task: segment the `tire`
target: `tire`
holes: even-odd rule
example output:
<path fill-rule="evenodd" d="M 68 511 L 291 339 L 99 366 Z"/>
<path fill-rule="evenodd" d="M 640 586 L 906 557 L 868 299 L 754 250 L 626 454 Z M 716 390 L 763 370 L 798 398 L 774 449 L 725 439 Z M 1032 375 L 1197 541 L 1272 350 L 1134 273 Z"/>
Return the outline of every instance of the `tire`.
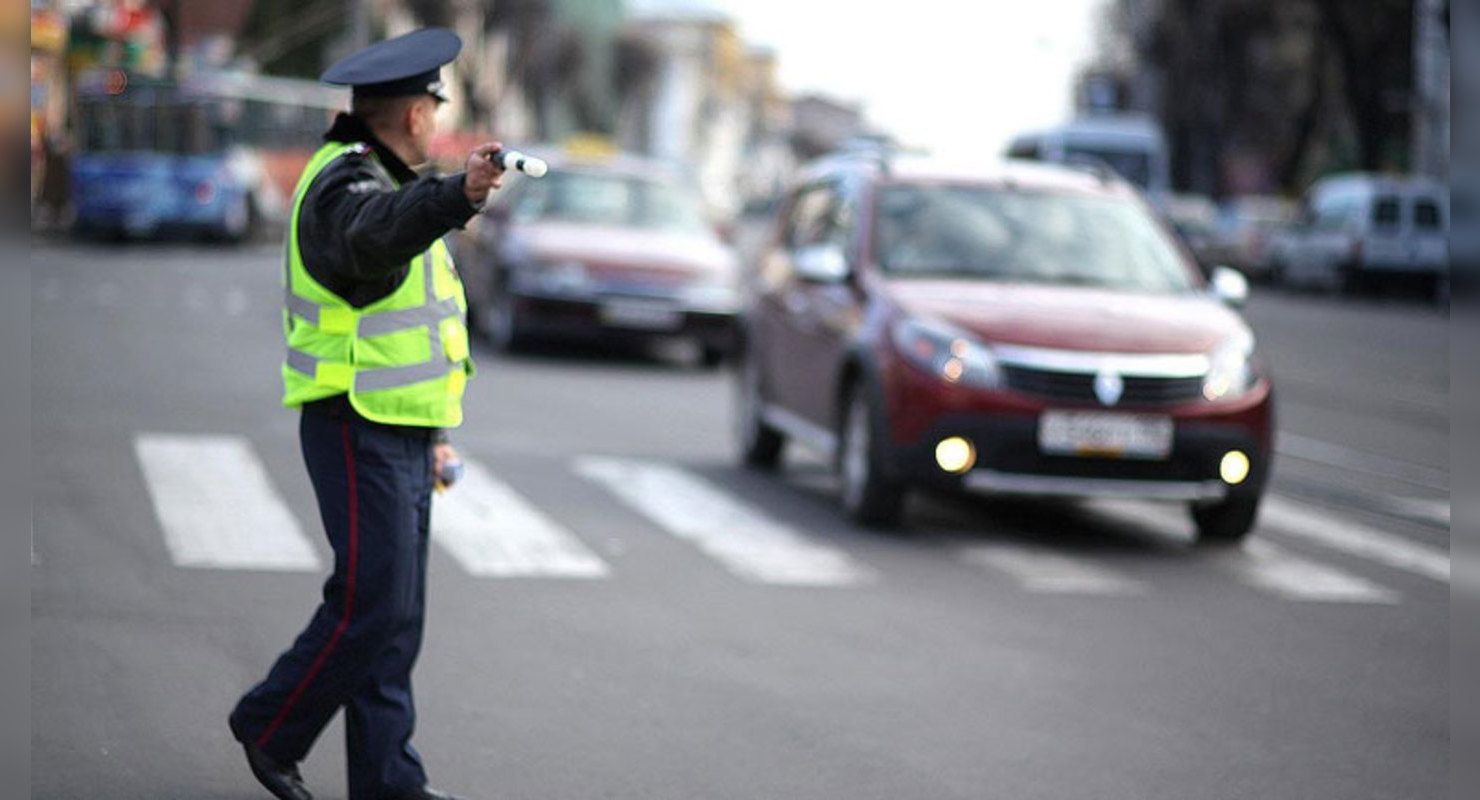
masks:
<path fill-rule="evenodd" d="M 840 478 L 843 507 L 848 516 L 856 522 L 870 527 L 891 528 L 898 526 L 902 519 L 907 493 L 906 486 L 886 475 L 884 454 L 885 426 L 882 412 L 872 400 L 864 386 L 855 384 L 846 395 L 838 439 L 836 470 Z"/>
<path fill-rule="evenodd" d="M 497 350 L 507 353 L 517 353 L 526 343 L 527 336 L 522 328 L 512 296 L 500 287 L 494 291 L 487 317 L 487 329 L 489 340 Z"/>
<path fill-rule="evenodd" d="M 1364 296 L 1370 293 L 1372 286 L 1372 281 L 1368 275 L 1355 265 L 1348 264 L 1337 267 L 1337 286 L 1339 294 L 1347 296 Z"/>
<path fill-rule="evenodd" d="M 726 359 L 727 355 L 727 351 L 721 347 L 713 345 L 701 345 L 698 362 L 700 367 L 704 369 L 714 369 L 722 365 Z"/>
<path fill-rule="evenodd" d="M 1259 495 L 1245 494 L 1230 497 L 1218 502 L 1207 504 L 1193 504 L 1190 510 L 1197 532 L 1197 544 L 1205 546 L 1230 546 L 1240 544 L 1251 531 L 1256 520 L 1260 499 Z"/>
<path fill-rule="evenodd" d="M 762 400 L 759 365 L 750 357 L 744 357 L 736 371 L 735 436 L 741 464 L 755 469 L 774 470 L 780 465 L 786 441 L 784 434 L 767 424 L 762 417 Z"/>

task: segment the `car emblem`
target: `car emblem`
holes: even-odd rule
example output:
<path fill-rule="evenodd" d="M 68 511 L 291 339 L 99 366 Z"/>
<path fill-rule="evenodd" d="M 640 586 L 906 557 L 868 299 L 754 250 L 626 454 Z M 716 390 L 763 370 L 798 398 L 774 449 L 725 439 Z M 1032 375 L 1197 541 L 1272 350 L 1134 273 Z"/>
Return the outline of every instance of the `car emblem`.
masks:
<path fill-rule="evenodd" d="M 1121 399 L 1124 388 L 1124 381 L 1119 374 L 1109 371 L 1101 371 L 1096 375 L 1093 386 L 1095 396 L 1104 406 L 1113 406 Z"/>

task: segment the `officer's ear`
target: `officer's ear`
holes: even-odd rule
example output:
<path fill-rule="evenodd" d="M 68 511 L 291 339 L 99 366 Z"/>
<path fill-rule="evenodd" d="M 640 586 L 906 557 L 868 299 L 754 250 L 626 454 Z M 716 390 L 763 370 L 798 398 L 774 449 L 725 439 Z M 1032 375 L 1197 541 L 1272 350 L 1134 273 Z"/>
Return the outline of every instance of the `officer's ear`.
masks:
<path fill-rule="evenodd" d="M 428 132 L 434 122 L 437 104 L 435 98 L 426 96 L 413 98 L 413 102 L 408 103 L 406 123 L 408 131 L 414 136 L 420 136 Z"/>

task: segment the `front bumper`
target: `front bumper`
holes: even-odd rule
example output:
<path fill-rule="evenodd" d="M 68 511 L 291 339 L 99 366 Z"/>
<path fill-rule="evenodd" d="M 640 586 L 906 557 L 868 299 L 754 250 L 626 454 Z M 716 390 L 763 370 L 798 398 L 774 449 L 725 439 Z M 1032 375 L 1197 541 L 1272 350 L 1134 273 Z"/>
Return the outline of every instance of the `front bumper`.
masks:
<path fill-rule="evenodd" d="M 529 335 L 568 338 L 606 338 L 639 339 L 684 338 L 696 341 L 702 345 L 732 352 L 736 343 L 737 315 L 732 311 L 687 308 L 678 303 L 658 298 L 615 295 L 577 298 L 523 293 L 515 293 L 512 297 L 520 331 Z M 661 323 L 614 320 L 602 310 L 621 302 L 637 302 L 671 310 Z"/>
<path fill-rule="evenodd" d="M 1234 492 L 1259 492 L 1268 474 L 1268 452 L 1255 429 L 1206 421 L 1174 420 L 1173 445 L 1168 457 L 1160 460 L 1050 455 L 1039 452 L 1037 415 L 965 414 L 943 417 L 914 444 L 895 447 L 892 462 L 899 476 L 909 481 L 953 488 L 1022 495 L 1072 497 L 1111 497 L 1214 502 Z M 952 436 L 966 438 L 976 449 L 975 467 L 963 475 L 948 474 L 935 463 L 935 443 Z M 1219 479 L 1220 460 L 1231 450 L 1239 450 L 1250 456 L 1250 474 L 1234 488 Z"/>
<path fill-rule="evenodd" d="M 1216 403 L 1199 402 L 1158 408 L 1081 408 L 1077 410 L 1167 415 L 1173 421 L 1172 447 L 1164 459 L 1148 459 L 1048 454 L 1041 452 L 1038 438 L 1040 417 L 1044 411 L 1073 408 L 1011 391 L 985 392 L 949 387 L 907 368 L 893 375 L 888 407 L 893 424 L 889 463 L 898 478 L 909 483 L 1011 494 L 1066 497 L 1119 497 L 1200 502 L 1215 501 L 1234 494 L 1259 493 L 1267 480 L 1272 450 L 1273 404 L 1271 387 L 1264 381 L 1236 400 Z M 935 446 L 948 437 L 963 437 L 973 445 L 976 457 L 973 468 L 964 474 L 948 474 L 935 463 Z M 1234 486 L 1220 479 L 1220 462 L 1230 450 L 1242 451 L 1250 461 L 1249 476 Z"/>

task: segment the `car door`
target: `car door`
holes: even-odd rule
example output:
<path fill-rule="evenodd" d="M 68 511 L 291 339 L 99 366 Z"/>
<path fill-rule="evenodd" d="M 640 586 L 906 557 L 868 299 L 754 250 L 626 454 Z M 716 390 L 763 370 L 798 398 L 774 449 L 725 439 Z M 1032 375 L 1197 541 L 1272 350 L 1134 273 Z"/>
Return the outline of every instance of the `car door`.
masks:
<path fill-rule="evenodd" d="M 1446 209 L 1442 198 L 1436 195 L 1418 194 L 1413 200 L 1410 251 L 1410 263 L 1417 269 L 1425 273 L 1442 272 L 1447 269 L 1448 247 Z"/>
<path fill-rule="evenodd" d="M 1411 215 L 1412 202 L 1396 193 L 1384 192 L 1374 196 L 1367 220 L 1367 231 L 1362 249 L 1362 266 L 1375 270 L 1402 269 L 1409 261 L 1409 246 L 1411 238 L 1406 221 Z"/>
<path fill-rule="evenodd" d="M 796 190 L 787 201 L 779 233 L 757 261 L 755 316 L 751 323 L 752 355 L 758 360 L 762 377 L 762 393 L 767 403 L 794 416 L 803 402 L 809 379 L 816 367 L 805 360 L 797 338 L 805 335 L 808 323 L 803 319 L 807 298 L 795 269 L 794 256 L 797 251 L 820 237 L 830 199 L 826 184 L 812 184 Z"/>
<path fill-rule="evenodd" d="M 841 254 L 846 271 L 833 278 L 818 279 L 798 270 L 790 296 L 793 311 L 789 316 L 799 359 L 808 365 L 808 371 L 797 376 L 795 411 L 808 422 L 828 431 L 836 431 L 836 390 L 841 366 L 861 317 L 860 304 L 853 273 L 857 266 L 858 190 L 841 181 L 827 186 L 821 221 L 807 246 L 827 248 Z"/>
<path fill-rule="evenodd" d="M 1303 286 L 1333 288 L 1339 284 L 1339 266 L 1351 257 L 1353 234 L 1352 228 L 1359 210 L 1363 205 L 1359 196 L 1343 194 L 1321 198 L 1314 208 L 1314 217 L 1310 226 L 1301 236 L 1291 271 L 1293 282 Z"/>

